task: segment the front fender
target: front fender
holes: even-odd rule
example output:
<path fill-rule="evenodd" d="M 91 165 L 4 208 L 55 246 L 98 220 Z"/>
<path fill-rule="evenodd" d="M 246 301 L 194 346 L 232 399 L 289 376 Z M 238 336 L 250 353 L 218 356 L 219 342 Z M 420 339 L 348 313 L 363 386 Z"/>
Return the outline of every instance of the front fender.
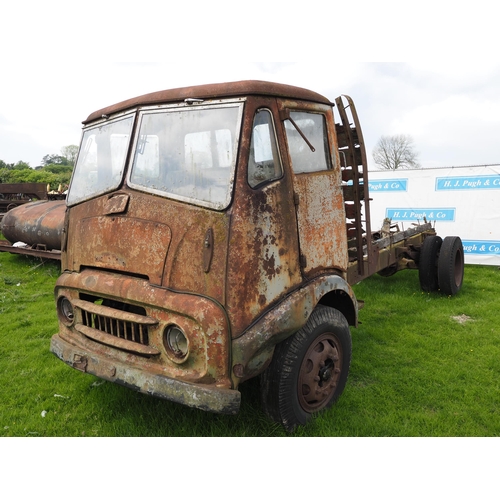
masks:
<path fill-rule="evenodd" d="M 345 316 L 350 315 L 350 324 L 357 325 L 358 309 L 358 304 L 352 288 L 342 277 L 335 275 L 318 277 L 309 282 L 303 287 L 294 291 L 272 309 L 266 313 L 240 336 L 232 341 L 233 384 L 236 388 L 238 383 L 259 374 L 264 370 L 271 359 L 276 345 L 290 336 L 304 326 L 317 304 L 321 302 L 328 306 L 338 308 Z"/>

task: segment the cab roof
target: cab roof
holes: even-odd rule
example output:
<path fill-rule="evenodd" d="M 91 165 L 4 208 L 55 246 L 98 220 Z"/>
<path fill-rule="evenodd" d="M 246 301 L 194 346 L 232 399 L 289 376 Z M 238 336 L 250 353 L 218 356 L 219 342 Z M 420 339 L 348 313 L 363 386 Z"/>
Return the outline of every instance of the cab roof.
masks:
<path fill-rule="evenodd" d="M 246 80 L 234 82 L 202 85 L 158 91 L 129 99 L 93 112 L 82 123 L 86 124 L 100 118 L 104 115 L 110 115 L 140 106 L 155 105 L 177 102 L 181 102 L 188 98 L 210 99 L 236 97 L 251 95 L 260 95 L 282 97 L 315 102 L 330 105 L 334 105 L 327 98 L 315 92 L 302 88 L 284 84 L 255 80 Z"/>

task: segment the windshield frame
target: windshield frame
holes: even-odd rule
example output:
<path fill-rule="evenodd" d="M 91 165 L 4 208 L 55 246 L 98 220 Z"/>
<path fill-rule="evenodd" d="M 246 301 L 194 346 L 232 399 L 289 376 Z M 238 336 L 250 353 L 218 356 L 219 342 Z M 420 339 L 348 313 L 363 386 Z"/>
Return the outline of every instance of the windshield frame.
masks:
<path fill-rule="evenodd" d="M 138 110 L 130 155 L 128 162 L 126 177 L 126 183 L 132 189 L 191 204 L 221 211 L 227 208 L 232 200 L 239 150 L 244 110 L 245 97 L 216 100 L 205 100 L 198 102 L 180 103 L 143 107 Z M 231 140 L 232 144 L 231 159 L 228 172 L 227 189 L 224 200 L 209 201 L 190 196 L 186 196 L 134 182 L 134 164 L 137 150 L 140 146 L 141 132 L 141 127 L 144 117 L 154 114 L 181 112 L 188 113 L 197 110 L 213 110 L 222 108 L 237 108 L 238 113 L 234 126 L 234 136 Z"/>
<path fill-rule="evenodd" d="M 109 192 L 117 190 L 123 181 L 124 175 L 127 169 L 127 161 L 131 140 L 133 135 L 136 118 L 137 108 L 118 114 L 110 118 L 104 116 L 98 121 L 93 122 L 82 129 L 80 144 L 68 191 L 66 203 L 68 207 L 70 207 L 95 198 Z M 120 173 L 112 183 L 102 188 L 77 197 L 76 200 L 72 200 L 72 189 L 80 174 L 80 162 L 84 160 L 84 142 L 86 135 L 93 130 L 106 126 L 115 124 L 126 119 L 131 119 L 129 134 L 126 145 L 124 145 L 124 153 L 120 169 Z"/>

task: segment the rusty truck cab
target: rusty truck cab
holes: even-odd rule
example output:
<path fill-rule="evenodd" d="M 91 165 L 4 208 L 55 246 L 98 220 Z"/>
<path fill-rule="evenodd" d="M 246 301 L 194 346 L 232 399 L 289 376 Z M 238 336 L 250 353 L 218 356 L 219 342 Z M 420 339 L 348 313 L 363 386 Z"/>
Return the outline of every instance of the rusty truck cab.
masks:
<path fill-rule="evenodd" d="M 264 372 L 270 363 L 276 346 L 302 329 L 317 306 L 337 308 L 351 326 L 357 323 L 357 302 L 346 280 L 348 252 L 341 171 L 331 102 L 323 96 L 301 88 L 256 80 L 162 91 L 135 98 L 95 112 L 85 120 L 81 145 L 68 196 L 62 252 L 62 272 L 55 289 L 60 330 L 52 339 L 51 350 L 70 366 L 140 391 L 210 411 L 236 413 L 240 403 L 239 383 Z"/>

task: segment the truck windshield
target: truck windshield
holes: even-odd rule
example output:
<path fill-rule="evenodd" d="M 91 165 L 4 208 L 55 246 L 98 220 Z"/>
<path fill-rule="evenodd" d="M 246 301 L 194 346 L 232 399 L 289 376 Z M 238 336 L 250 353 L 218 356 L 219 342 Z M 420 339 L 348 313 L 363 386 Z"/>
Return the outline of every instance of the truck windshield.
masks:
<path fill-rule="evenodd" d="M 241 102 L 208 106 L 188 106 L 180 108 L 167 108 L 160 110 L 149 110 L 141 112 L 138 132 L 136 137 L 133 161 L 129 182 L 132 187 L 218 210 L 224 209 L 230 204 L 242 107 Z"/>
<path fill-rule="evenodd" d="M 128 149 L 133 121 L 133 114 L 85 130 L 83 135 L 79 153 L 66 203 L 70 206 L 103 193 L 116 189 L 121 184 L 125 165 L 126 154 Z"/>

